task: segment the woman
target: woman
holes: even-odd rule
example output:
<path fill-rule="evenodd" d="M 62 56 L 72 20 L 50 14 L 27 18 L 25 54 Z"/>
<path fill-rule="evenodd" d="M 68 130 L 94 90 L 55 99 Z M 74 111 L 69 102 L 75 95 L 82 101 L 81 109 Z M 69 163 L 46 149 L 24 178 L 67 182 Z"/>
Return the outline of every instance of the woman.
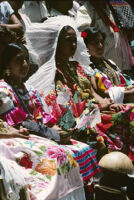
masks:
<path fill-rule="evenodd" d="M 26 75 L 28 71 L 28 51 L 23 45 L 12 43 L 10 43 L 6 48 L 3 55 L 3 64 L 2 73 L 3 80 L 0 81 L 1 100 L 0 113 L 1 118 L 8 123 L 8 125 L 16 127 L 19 131 L 17 136 L 22 133 L 22 138 L 6 139 L 0 139 L 0 155 L 14 162 L 18 165 L 22 166 L 23 176 L 29 188 L 31 194 L 37 199 L 45 200 L 50 199 L 67 199 L 69 195 L 76 200 L 80 194 L 80 199 L 85 199 L 84 194 L 82 181 L 79 172 L 78 165 L 72 156 L 76 152 L 79 159 L 78 151 L 79 147 L 76 146 L 81 143 L 74 142 L 74 149 L 72 144 L 70 149 L 65 146 L 61 147 L 56 143 L 45 138 L 33 135 L 30 135 L 28 140 L 27 134 L 27 130 L 23 128 L 24 126 L 28 128 L 30 133 L 40 134 L 40 129 L 46 129 L 45 133 L 47 133 L 47 129 L 53 130 L 43 126 L 43 123 L 47 123 L 53 117 L 45 115 L 45 116 L 39 96 L 37 92 L 23 83 L 23 79 Z M 95 157 L 93 161 L 90 161 L 90 177 L 95 173 L 99 172 Z M 87 150 L 88 158 L 85 160 L 91 160 L 91 156 L 89 156 L 93 150 L 86 145 L 82 145 L 82 149 Z M 55 131 L 53 137 L 55 138 L 58 131 Z M 4 127 L 3 133 L 7 132 Z M 14 177 L 16 182 L 18 177 Z M 4 165 L 4 170 L 8 170 L 7 169 Z M 14 128 L 13 130 L 14 134 L 16 134 Z M 29 121 L 31 121 L 31 125 L 29 125 Z M 11 189 L 13 186 L 11 182 Z M 63 183 L 66 182 L 66 185 Z"/>
<path fill-rule="evenodd" d="M 35 74 L 30 78 L 29 82 L 39 89 L 42 93 L 42 97 L 46 102 L 49 106 L 49 110 L 53 115 L 56 119 L 58 124 L 65 129 L 74 128 L 74 135 L 81 140 L 85 141 L 90 140 L 95 137 L 99 143 L 99 145 L 104 151 L 105 147 L 109 150 L 121 150 L 129 154 L 133 153 L 133 145 L 131 132 L 126 133 L 124 128 L 124 134 L 121 134 L 122 130 L 125 126 L 129 127 L 133 127 L 133 119 L 131 111 L 128 107 L 122 110 L 122 107 L 123 106 L 111 104 L 105 105 L 104 99 L 97 94 L 92 88 L 89 81 L 80 65 L 84 66 L 86 52 L 84 48 L 84 44 L 79 44 L 79 38 L 78 43 L 77 56 L 79 63 L 75 61 L 71 62 L 69 61 L 69 57 L 74 55 L 77 45 L 76 32 L 78 36 L 79 35 L 73 23 L 69 18 L 65 17 L 62 18 L 58 17 L 46 21 L 46 26 L 49 27 L 49 32 L 47 29 L 46 34 L 47 41 L 43 40 L 44 51 L 49 48 L 49 58 L 45 64 L 40 67 L 36 74 Z M 46 83 L 44 78 L 47 68 L 51 74 L 55 72 L 57 66 L 56 75 L 56 83 L 57 97 L 56 99 L 54 93 L 49 95 L 45 98 L 43 94 L 46 90 Z M 97 102 L 96 100 L 100 101 L 99 106 L 102 110 L 107 107 L 115 111 L 117 108 L 117 111 L 121 110 L 123 111 L 119 113 L 112 113 L 111 115 L 108 110 L 106 114 L 102 113 L 101 115 L 101 119 L 97 116 L 100 116 L 94 106 Z M 86 139 L 84 138 L 85 134 L 82 132 L 79 137 L 78 131 L 76 131 L 76 128 L 88 133 L 95 133 L 93 134 L 87 135 Z M 65 115 L 63 115 L 62 110 L 64 108 L 68 109 Z M 31 45 L 34 41 L 34 37 L 31 37 Z M 50 52 L 49 40 L 51 43 L 52 47 Z M 48 88 L 53 88 L 52 86 L 53 80 Z M 82 53 L 80 53 L 79 48 L 83 49 Z M 36 80 L 41 80 L 40 85 Z M 42 30 L 42 34 L 45 34 L 45 30 Z M 90 69 L 90 74 L 92 74 L 92 70 Z M 93 96 L 95 100 L 93 105 Z M 47 35 L 48 32 L 53 34 Z M 127 146 L 126 143 L 126 136 L 127 138 Z M 81 58 L 85 55 L 84 59 Z M 92 114 L 88 111 L 92 111 Z M 56 113 L 54 112 L 55 110 L 56 107 Z M 42 54 L 40 54 L 40 59 Z M 29 28 L 32 29 L 32 26 Z M 86 108 L 86 112 L 84 111 Z"/>
<path fill-rule="evenodd" d="M 68 133 L 55 125 L 56 121 L 52 115 L 49 115 L 44 112 L 40 97 L 36 90 L 31 87 L 26 86 L 23 82 L 23 80 L 27 74 L 28 70 L 28 53 L 26 49 L 23 45 L 11 43 L 7 47 L 3 56 L 3 65 L 2 73 L 4 80 L 0 82 L 1 100 L 1 104 L 0 117 L 5 121 L 11 126 L 15 126 L 17 128 L 21 126 L 27 128 L 29 132 L 40 136 L 55 140 L 56 142 L 60 142 L 62 144 L 70 144 L 68 145 L 62 145 L 63 148 L 71 153 L 76 159 L 80 159 L 81 157 L 85 156 L 85 160 L 79 160 L 78 162 L 82 167 L 81 171 L 84 181 L 89 180 L 92 176 L 100 171 L 95 157 L 92 149 L 87 145 L 76 141 L 70 140 Z M 45 124 L 49 124 L 52 128 L 52 126 L 57 129 L 55 130 L 46 126 Z M 90 166 L 90 169 L 87 169 L 87 165 Z M 86 160 L 86 164 L 83 162 Z"/>
<path fill-rule="evenodd" d="M 83 38 L 89 53 L 91 56 L 90 58 L 92 62 L 92 68 L 93 68 L 95 72 L 94 77 L 95 75 L 95 81 L 92 77 L 92 82 L 95 90 L 102 96 L 104 97 L 106 96 L 111 98 L 114 102 L 119 103 L 128 102 L 133 103 L 134 99 L 134 86 L 132 85 L 133 81 L 129 78 L 127 81 L 127 75 L 122 75 L 119 69 L 111 60 L 107 60 L 103 57 L 105 46 L 104 47 L 105 38 L 104 34 L 100 31 L 94 28 L 90 27 L 87 27 L 82 33 Z"/>
<path fill-rule="evenodd" d="M 0 134 L 0 161 L 1 179 L 0 184 L 1 198 L 5 199 L 17 199 L 15 200 L 24 199 L 31 199 L 35 200 L 38 199 L 42 200 L 57 199 L 63 199 L 67 200 L 68 198 L 77 199 L 85 199 L 83 188 L 83 184 L 79 173 L 79 169 L 77 163 L 73 158 L 70 153 L 62 148 L 56 143 L 47 139 L 32 135 L 27 136 L 26 134 L 27 132 L 23 130 L 17 132 L 14 128 L 10 129 L 9 130 L 1 120 L 0 127 L 1 129 Z"/>
<path fill-rule="evenodd" d="M 47 137 L 55 140 L 55 141 L 59 141 L 60 140 L 59 133 L 53 129 L 49 129 L 42 124 L 45 122 L 45 123 L 49 121 L 51 117 L 47 118 L 47 117 L 43 110 L 38 93 L 31 88 L 28 88 L 24 85 L 23 80 L 27 74 L 29 69 L 28 60 L 28 52 L 26 48 L 22 45 L 12 43 L 7 46 L 3 55 L 2 70 L 1 74 L 5 81 L 1 81 L 0 87 L 1 93 L 1 108 L 0 115 L 1 113 L 1 118 L 5 121 L 11 126 L 16 126 L 21 124 L 30 130 L 30 131 L 40 135 L 41 136 Z M 9 89 L 11 92 L 11 98 L 7 95 L 9 95 Z M 6 88 L 8 89 L 3 89 Z"/>
<path fill-rule="evenodd" d="M 106 35 L 106 39 L 105 43 L 106 45 L 104 53 L 105 58 L 113 60 L 118 66 L 122 72 L 123 71 L 125 70 L 127 71 L 131 70 L 134 63 L 132 53 L 129 44 L 126 31 L 127 29 L 127 31 L 134 28 L 130 25 L 133 24 L 133 15 L 129 14 L 132 12 L 130 7 L 125 0 L 120 0 L 120 4 L 118 1 L 112 0 L 99 0 L 99 2 L 96 0 L 87 0 L 84 5 L 80 7 L 80 8 L 77 12 L 76 20 L 76 24 L 82 32 L 84 28 L 88 26 L 93 26 L 100 29 L 101 30 L 103 30 Z"/>

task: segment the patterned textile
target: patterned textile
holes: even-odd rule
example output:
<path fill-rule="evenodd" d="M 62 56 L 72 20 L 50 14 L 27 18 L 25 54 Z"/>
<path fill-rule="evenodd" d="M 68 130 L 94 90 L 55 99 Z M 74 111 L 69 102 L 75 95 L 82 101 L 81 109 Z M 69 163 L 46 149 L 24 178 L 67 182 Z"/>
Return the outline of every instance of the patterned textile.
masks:
<path fill-rule="evenodd" d="M 109 0 L 109 2 L 112 8 L 113 12 L 115 15 L 116 20 L 119 21 L 121 28 L 129 30 L 132 29 L 134 29 L 134 15 L 133 11 L 131 7 L 126 1 L 122 0 Z"/>
<path fill-rule="evenodd" d="M 3 81 L 0 82 L 0 87 L 1 95 L 3 95 L 3 91 L 9 99 L 14 103 L 12 108 L 10 109 L 6 109 L 6 112 L 2 113 L 0 116 L 0 117 L 10 125 L 14 126 L 24 121 L 28 115 L 29 113 L 31 116 L 35 121 L 39 119 L 42 120 L 43 120 L 44 123 L 50 122 L 52 123 L 56 123 L 57 117 L 61 116 L 61 114 L 65 113 L 66 109 L 63 108 L 61 112 L 61 109 L 59 112 L 59 107 L 54 104 L 54 107 L 52 115 L 49 115 L 45 113 L 43 109 L 41 100 L 39 95 L 38 92 L 31 87 L 26 87 L 27 91 L 27 93 L 23 96 L 22 94 L 20 99 L 20 94 L 13 92 L 17 90 L 13 88 L 5 82 Z M 52 95 L 51 94 L 51 98 L 47 98 L 48 102 L 47 100 L 48 105 L 50 101 L 54 101 L 55 97 L 56 96 Z M 4 108 L 2 109 L 4 110 L 6 106 L 5 97 L 4 95 L 2 98 Z M 81 146 L 80 151 L 86 148 L 83 146 L 84 144 Z M 99 169 L 95 171 L 93 168 L 94 173 L 98 173 L 99 171 Z M 68 124 L 65 118 L 65 124 L 64 126 Z M 73 144 L 71 148 L 73 149 Z M 89 176 L 90 172 L 88 175 L 88 179 L 89 177 Z M 95 163 L 96 165 L 97 167 L 97 163 Z M 88 145 L 85 146 L 88 147 Z M 85 105 L 81 106 L 82 107 Z M 25 100 L 25 104 L 24 102 Z"/>
<path fill-rule="evenodd" d="M 77 163 L 69 152 L 62 148 L 56 143 L 47 139 L 32 135 L 31 134 L 29 140 L 22 139 L 18 138 L 8 139 L 0 139 L 0 157 L 5 157 L 9 162 L 15 162 L 14 169 L 16 165 L 18 170 L 20 166 L 20 170 L 29 189 L 29 192 L 36 198 L 34 199 L 45 200 L 55 199 L 57 200 L 67 196 L 69 194 L 71 195 L 74 191 L 78 190 L 83 187 L 83 184 L 80 176 L 78 164 Z M 20 179 L 16 177 L 16 181 Z M 84 196 L 83 191 L 81 196 Z M 12 188 L 12 181 L 10 184 Z M 15 174 L 14 177 L 15 179 Z"/>
<path fill-rule="evenodd" d="M 101 59 L 100 64 L 97 65 L 97 66 L 94 64 L 92 64 L 93 67 L 95 72 L 94 75 L 96 79 L 96 81 L 98 88 L 102 91 L 109 90 L 111 87 L 116 86 L 121 87 L 125 87 L 127 90 L 127 86 L 133 85 L 131 84 L 133 83 L 131 79 L 131 78 L 126 75 L 123 75 L 120 71 L 116 66 L 117 65 L 112 64 L 112 61 L 103 59 Z"/>
<path fill-rule="evenodd" d="M 25 89 L 26 91 L 24 95 L 24 91 L 21 95 L 17 95 L 19 89 L 11 88 L 13 87 L 9 85 L 4 81 L 0 81 L 0 91 L 1 101 L 3 102 L 0 111 L 0 118 L 7 122 L 10 126 L 15 126 L 23 122 L 29 115 L 34 121 L 41 120 L 44 122 L 42 123 L 46 123 L 52 119 L 51 116 L 49 116 L 44 112 L 41 101 L 40 97 L 37 91 L 32 88 L 31 86 L 29 87 L 25 86 Z"/>
<path fill-rule="evenodd" d="M 62 146 L 64 145 L 60 145 L 71 153 L 74 159 L 75 160 L 76 160 L 80 167 L 80 172 L 84 181 L 88 180 L 92 177 L 99 172 L 100 172 L 100 168 L 98 166 L 97 161 L 92 148 L 91 147 L 86 145 L 86 144 L 73 140 L 71 140 L 71 141 L 73 145 L 73 150 L 71 145 L 66 145 Z"/>
<path fill-rule="evenodd" d="M 67 116 L 70 120 L 70 115 L 71 115 L 71 123 L 73 121 L 73 125 L 68 127 L 73 129 L 72 135 L 75 139 L 86 142 L 94 140 L 98 143 L 97 147 L 100 152 L 105 149 L 105 152 L 117 150 L 121 151 L 125 153 L 130 156 L 133 161 L 134 159 L 134 141 L 133 143 L 134 137 L 134 106 L 130 106 L 124 105 L 124 111 L 117 113 L 115 113 L 108 111 L 101 113 L 101 124 L 98 118 L 99 114 L 95 115 L 96 111 L 94 110 L 96 101 L 92 99 L 90 92 L 90 82 L 82 69 L 78 64 L 77 68 L 72 62 L 73 66 L 72 67 L 76 72 L 73 73 L 77 75 L 77 77 L 71 77 L 72 73 L 70 74 L 64 74 L 61 70 L 57 69 L 56 81 L 61 83 L 60 87 L 57 83 L 56 92 L 57 90 L 57 97 L 53 98 L 50 98 L 51 95 L 45 99 L 47 104 L 49 108 L 52 112 L 50 113 L 52 114 L 56 104 L 57 106 L 57 113 L 60 113 L 53 117 L 56 117 L 57 123 L 61 123 L 65 114 L 67 114 L 62 112 L 62 108 L 68 108 L 72 114 Z M 79 79 L 79 83 L 73 84 L 75 80 L 78 81 Z M 70 86 L 70 82 L 74 85 L 69 88 L 68 85 Z M 69 120 L 67 120 L 66 122 L 68 125 Z M 78 127 L 79 131 L 75 129 Z M 59 82 L 57 81 L 59 77 Z M 95 122 L 92 124 L 93 120 Z M 84 105 L 83 103 L 84 100 Z M 76 134 L 75 131 L 76 130 Z"/>
<path fill-rule="evenodd" d="M 91 4 L 93 5 L 97 12 L 100 17 L 105 24 L 113 29 L 114 32 L 119 32 L 119 30 L 115 23 L 114 22 L 110 17 L 108 14 L 108 13 L 105 8 L 102 8 L 104 7 L 100 5 L 102 4 L 97 4 L 97 2 L 92 0 L 90 0 Z"/>

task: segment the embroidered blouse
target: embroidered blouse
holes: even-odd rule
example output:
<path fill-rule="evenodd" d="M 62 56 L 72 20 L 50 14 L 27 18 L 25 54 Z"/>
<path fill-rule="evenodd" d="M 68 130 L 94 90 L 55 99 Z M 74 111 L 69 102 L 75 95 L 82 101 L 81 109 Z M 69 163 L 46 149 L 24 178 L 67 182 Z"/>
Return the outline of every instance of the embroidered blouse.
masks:
<path fill-rule="evenodd" d="M 42 104 L 39 93 L 34 89 L 32 88 L 34 87 L 24 85 L 24 89 L 20 89 L 16 87 L 18 86 L 13 86 L 13 87 L 5 82 L 6 81 L 2 80 L 0 82 L 0 98 L 2 102 L 2 104 L 0 108 L 0 118 L 7 122 L 10 126 L 15 126 L 21 123 L 28 117 L 35 121 L 40 120 L 44 123 L 46 123 L 52 119 L 52 117 L 44 112 Z"/>

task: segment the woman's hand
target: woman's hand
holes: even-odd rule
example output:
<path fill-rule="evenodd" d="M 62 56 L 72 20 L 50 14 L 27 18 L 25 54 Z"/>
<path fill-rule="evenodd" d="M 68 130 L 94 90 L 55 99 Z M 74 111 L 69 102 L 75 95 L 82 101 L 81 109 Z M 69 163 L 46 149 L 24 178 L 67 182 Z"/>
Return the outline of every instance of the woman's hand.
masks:
<path fill-rule="evenodd" d="M 29 138 L 29 134 L 28 130 L 22 127 L 21 126 L 19 130 L 14 128 L 15 127 L 10 127 L 7 129 L 7 133 L 5 133 L 5 138 L 16 138 L 14 137 L 28 139 Z M 3 136 L 4 138 L 4 135 Z"/>
<path fill-rule="evenodd" d="M 70 144 L 70 141 L 71 137 L 69 133 L 70 132 L 71 134 L 72 129 L 68 130 L 68 132 L 61 129 L 59 126 L 55 125 L 51 128 L 53 128 L 59 132 L 60 136 L 60 143 L 63 144 Z"/>
<path fill-rule="evenodd" d="M 115 112 L 121 112 L 119 111 L 123 110 L 124 107 L 123 104 L 112 104 L 109 106 L 109 110 Z"/>
<path fill-rule="evenodd" d="M 113 101 L 109 98 L 104 98 L 100 104 L 99 105 L 100 110 L 105 110 L 109 108 L 109 106 L 113 104 Z"/>

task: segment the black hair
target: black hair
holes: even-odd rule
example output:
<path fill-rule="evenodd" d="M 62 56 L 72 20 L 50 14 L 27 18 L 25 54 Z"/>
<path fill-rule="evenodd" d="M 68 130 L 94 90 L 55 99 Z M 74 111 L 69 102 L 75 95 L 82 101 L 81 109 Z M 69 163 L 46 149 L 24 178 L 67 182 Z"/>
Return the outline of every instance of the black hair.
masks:
<path fill-rule="evenodd" d="M 8 36 L 6 37 L 10 37 L 12 42 L 15 42 L 16 40 L 16 34 L 12 31 L 6 27 L 2 27 L 4 26 L 0 27 L 0 37 L 1 41 L 4 37 Z"/>
<path fill-rule="evenodd" d="M 1 74 L 0 72 L 1 77 L 4 71 L 7 67 L 7 66 L 12 59 L 13 58 L 20 52 L 26 52 L 28 56 L 28 60 L 29 58 L 29 56 L 27 48 L 22 44 L 16 43 L 12 43 L 8 44 L 3 53 L 2 58 L 2 65 L 0 70 Z"/>
<path fill-rule="evenodd" d="M 87 27 L 89 28 L 85 28 L 82 32 L 84 32 L 88 35 L 84 37 L 83 38 L 86 45 L 87 46 L 91 41 L 95 40 L 95 39 L 99 33 L 100 34 L 101 34 L 104 40 L 105 40 L 105 36 L 106 38 L 105 34 L 98 29 L 93 27 Z"/>
<path fill-rule="evenodd" d="M 70 26 L 64 26 L 61 30 L 59 35 L 57 44 L 56 53 L 57 55 L 57 49 L 59 49 L 60 45 L 60 41 L 65 38 L 65 37 L 67 33 L 67 31 L 71 30 L 75 30 Z"/>
<path fill-rule="evenodd" d="M 65 38 L 67 31 L 71 30 L 75 30 L 70 26 L 64 26 L 60 32 L 58 40 L 59 41 L 64 38 Z"/>

